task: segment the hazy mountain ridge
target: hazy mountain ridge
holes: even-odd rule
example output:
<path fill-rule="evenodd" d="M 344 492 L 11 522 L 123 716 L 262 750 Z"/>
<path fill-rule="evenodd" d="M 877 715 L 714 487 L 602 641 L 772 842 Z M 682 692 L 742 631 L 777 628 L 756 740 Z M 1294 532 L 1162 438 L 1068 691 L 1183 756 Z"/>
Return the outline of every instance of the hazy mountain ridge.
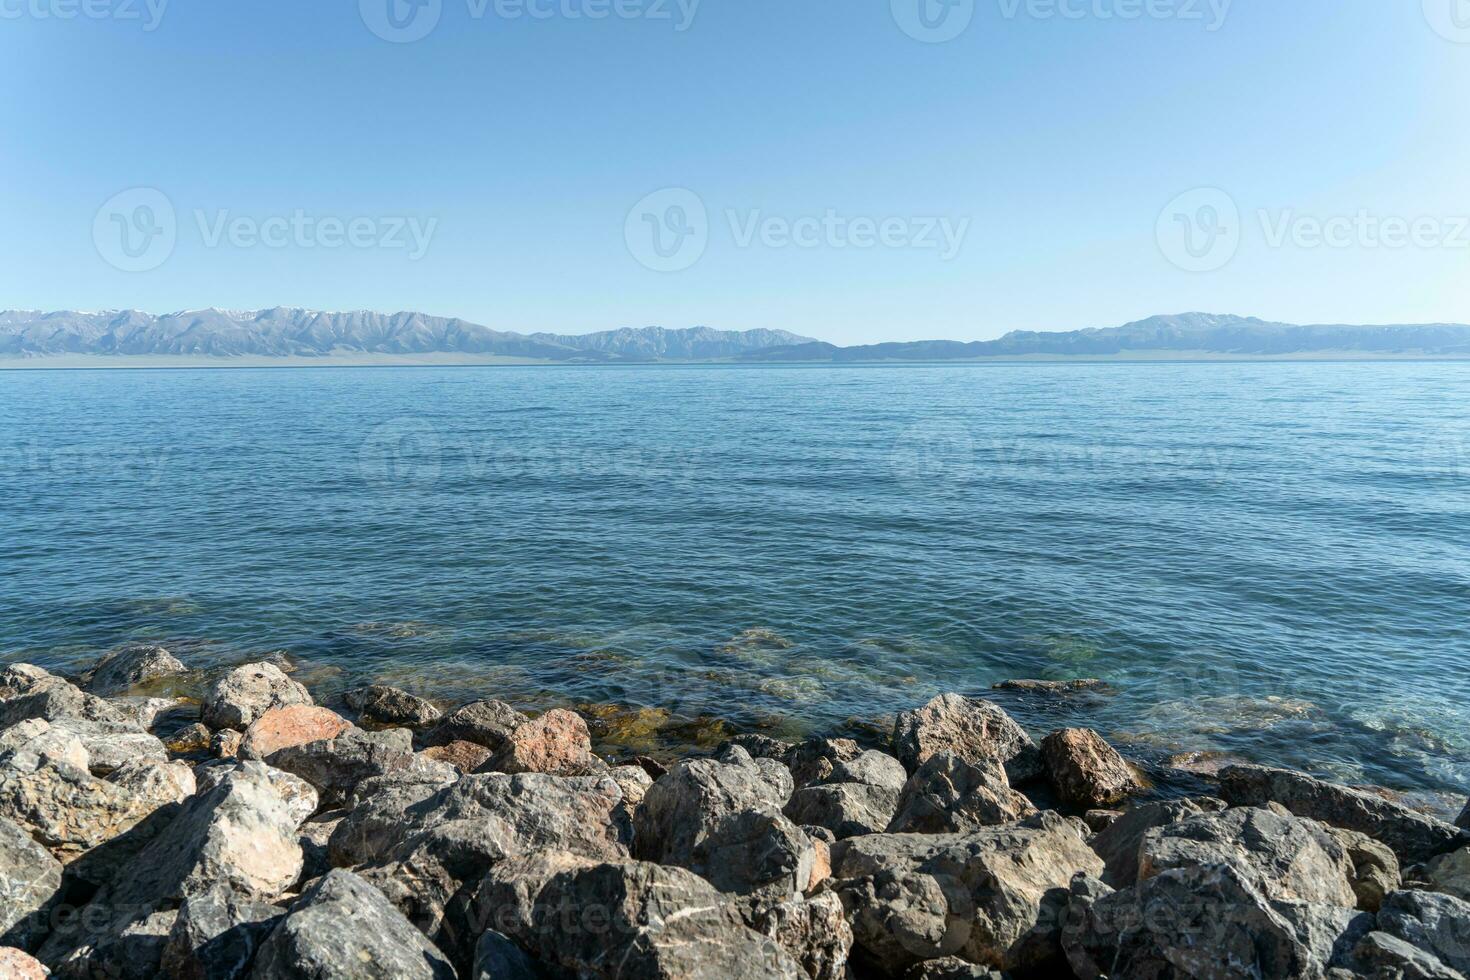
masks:
<path fill-rule="evenodd" d="M 884 343 L 843 348 L 819 342 L 765 349 L 742 355 L 741 360 L 757 362 L 810 361 L 852 362 L 950 360 L 1019 357 L 1109 357 L 1153 354 L 1286 357 L 1312 354 L 1470 356 L 1470 324 L 1368 325 L 1297 325 L 1229 315 L 1189 313 L 1152 317 L 1118 327 L 1059 332 L 1014 331 L 996 340 L 979 342 L 935 341 Z"/>
<path fill-rule="evenodd" d="M 594 361 L 723 358 L 762 347 L 800 343 L 807 339 L 781 330 L 719 331 L 704 326 L 675 331 L 659 327 L 629 328 L 577 337 L 540 334 L 532 336 L 495 330 L 462 320 L 408 312 L 385 314 L 364 311 L 337 313 L 278 307 L 259 311 L 201 310 L 155 315 L 130 310 L 97 313 L 0 311 L 0 356 L 41 356 L 62 354 L 311 357 L 345 353 L 396 355 L 443 353 L 513 357 L 555 361 Z"/>

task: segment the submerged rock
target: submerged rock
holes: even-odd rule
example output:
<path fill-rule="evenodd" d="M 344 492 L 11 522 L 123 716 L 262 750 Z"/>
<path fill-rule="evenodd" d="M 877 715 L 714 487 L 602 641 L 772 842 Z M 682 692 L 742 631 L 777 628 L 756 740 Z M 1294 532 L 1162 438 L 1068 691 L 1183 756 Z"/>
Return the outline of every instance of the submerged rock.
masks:
<path fill-rule="evenodd" d="M 1360 832 L 1389 846 L 1404 864 L 1423 862 L 1464 842 L 1462 833 L 1453 826 L 1373 794 L 1326 782 L 1293 771 L 1257 766 L 1231 766 L 1221 772 L 1221 795 L 1233 806 L 1261 806 L 1275 802 L 1295 814 L 1333 826 Z"/>
<path fill-rule="evenodd" d="M 1032 693 L 1061 694 L 1107 689 L 1108 685 L 1102 680 L 1089 678 L 1060 681 L 1052 680 L 1022 679 L 1007 680 L 992 685 L 992 690 L 1006 690 Z"/>
<path fill-rule="evenodd" d="M 243 732 L 258 718 L 273 708 L 314 704 L 313 699 L 305 687 L 289 677 L 275 664 L 262 662 L 243 665 L 230 671 L 214 685 L 203 705 L 203 722 L 212 729 L 231 729 Z"/>
<path fill-rule="evenodd" d="M 1141 787 L 1132 769 L 1117 751 L 1092 729 L 1074 729 L 1054 731 L 1042 741 L 1041 751 L 1045 767 L 1053 787 L 1064 801 L 1078 808 L 1095 808 L 1117 804 Z"/>
<path fill-rule="evenodd" d="M 131 644 L 109 652 L 102 657 L 87 675 L 86 690 L 101 696 L 124 693 L 142 683 L 160 678 L 182 674 L 187 671 L 185 665 L 161 646 L 145 644 Z"/>
<path fill-rule="evenodd" d="M 255 980 L 359 980 L 366 977 L 399 980 L 455 980 L 455 972 L 446 957 L 376 889 L 361 878 L 345 870 L 333 870 L 310 887 L 266 937 L 257 950 L 251 977 Z"/>
<path fill-rule="evenodd" d="M 909 771 L 914 771 L 936 753 L 950 753 L 972 763 L 986 758 L 1001 761 L 1012 784 L 1039 776 L 1042 770 L 1040 754 L 1030 736 L 999 706 L 985 700 L 968 698 L 955 694 L 944 694 L 933 699 L 921 708 L 898 713 L 894 732 L 895 753 Z"/>
<path fill-rule="evenodd" d="M 887 829 L 888 833 L 957 833 L 1017 821 L 1036 811 L 1025 797 L 1011 789 L 1004 767 L 999 760 L 983 758 L 972 764 L 955 755 L 942 753 L 930 757 L 907 781 L 899 798 L 895 814 Z"/>

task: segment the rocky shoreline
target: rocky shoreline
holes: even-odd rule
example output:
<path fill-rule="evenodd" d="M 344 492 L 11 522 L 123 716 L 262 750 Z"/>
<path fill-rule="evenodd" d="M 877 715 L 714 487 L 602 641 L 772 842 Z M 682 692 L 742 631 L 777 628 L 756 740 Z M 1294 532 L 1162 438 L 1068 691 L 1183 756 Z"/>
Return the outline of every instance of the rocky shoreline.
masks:
<path fill-rule="evenodd" d="M 0 667 L 0 977 L 513 980 L 536 978 L 779 978 L 783 980 L 1025 978 L 1470 978 L 1470 803 L 1455 825 L 1421 813 L 1384 794 L 1254 765 L 1224 766 L 1196 796 L 1160 800 L 1135 766 L 1095 731 L 1069 727 L 1036 740 L 993 701 L 948 693 L 902 713 L 878 745 L 831 737 L 790 743 L 759 734 L 736 735 L 682 759 L 599 755 L 585 714 L 559 707 L 533 717 L 495 699 L 445 706 L 388 686 L 353 689 L 323 705 L 278 662 L 247 663 L 215 677 L 200 697 L 158 696 L 189 669 L 159 646 L 118 647 L 78 677 L 63 677 L 24 663 Z M 1013 689 L 1046 690 L 1051 682 L 1015 681 Z"/>

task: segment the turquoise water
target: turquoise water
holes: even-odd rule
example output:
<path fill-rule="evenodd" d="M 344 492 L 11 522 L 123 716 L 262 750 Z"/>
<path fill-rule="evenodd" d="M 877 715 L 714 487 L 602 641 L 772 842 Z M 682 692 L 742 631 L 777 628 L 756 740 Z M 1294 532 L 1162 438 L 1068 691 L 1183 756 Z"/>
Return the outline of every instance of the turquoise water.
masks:
<path fill-rule="evenodd" d="M 583 701 L 670 708 L 665 725 L 715 716 L 743 729 L 861 731 L 943 689 L 977 693 L 1005 677 L 1102 677 L 1114 690 L 1098 697 L 1007 701 L 1031 726 L 1087 721 L 1146 757 L 1204 749 L 1412 790 L 1466 790 L 1470 776 L 1470 364 L 1398 363 L 1338 364 L 1040 364 L 840 368 L 618 367 L 0 372 L 0 655 L 62 667 L 125 639 L 160 640 L 202 667 L 285 649 L 326 686 L 379 678 L 444 696 L 494 695 L 531 706 Z"/>

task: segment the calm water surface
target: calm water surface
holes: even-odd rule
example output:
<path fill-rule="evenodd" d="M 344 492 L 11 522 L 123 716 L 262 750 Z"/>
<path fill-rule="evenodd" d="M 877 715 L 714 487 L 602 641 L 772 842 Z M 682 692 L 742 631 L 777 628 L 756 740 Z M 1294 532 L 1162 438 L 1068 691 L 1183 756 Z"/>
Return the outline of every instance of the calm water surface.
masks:
<path fill-rule="evenodd" d="M 1145 755 L 1204 749 L 1412 790 L 1467 790 L 1470 777 L 1470 364 L 1375 363 L 1016 365 L 839 368 L 623 367 L 0 372 L 0 657 L 65 667 L 123 640 L 159 640 L 202 667 L 285 649 L 327 687 L 380 679 L 441 696 L 495 695 L 531 706 L 587 701 L 669 709 L 644 716 L 670 726 L 706 715 L 783 734 L 862 727 L 946 689 L 978 694 L 1005 677 L 1102 677 L 1115 693 L 1082 699 L 1007 701 L 1030 726 L 1086 721 Z"/>

